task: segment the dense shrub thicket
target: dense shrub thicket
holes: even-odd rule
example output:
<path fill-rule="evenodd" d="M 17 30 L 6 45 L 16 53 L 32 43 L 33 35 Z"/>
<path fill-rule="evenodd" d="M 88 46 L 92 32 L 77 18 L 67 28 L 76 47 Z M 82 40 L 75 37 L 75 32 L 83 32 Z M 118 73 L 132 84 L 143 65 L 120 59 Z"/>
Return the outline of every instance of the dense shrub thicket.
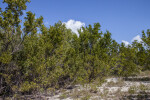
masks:
<path fill-rule="evenodd" d="M 8 95 L 16 93 L 20 93 L 24 94 L 42 90 L 46 90 L 51 87 L 57 89 L 72 84 L 82 84 L 92 82 L 96 79 L 100 80 L 109 75 L 125 76 L 125 77 L 136 74 L 140 71 L 150 69 L 150 30 L 147 30 L 147 32 L 142 32 L 142 43 L 135 41 L 130 45 L 127 46 L 123 43 L 119 44 L 111 38 L 111 34 L 109 31 L 103 32 L 100 29 L 100 23 L 95 23 L 94 25 L 90 25 L 79 30 L 79 37 L 69 29 L 66 28 L 65 25 L 60 22 L 56 23 L 55 25 L 48 28 L 43 24 L 43 17 L 35 18 L 35 14 L 29 11 L 26 17 L 24 17 L 25 21 L 22 22 L 20 18 L 23 14 L 23 10 L 26 10 L 26 4 L 30 0 L 3 0 L 3 2 L 7 4 L 7 6 L 4 11 L 0 10 L 0 95 Z M 24 25 L 21 28 L 21 22 Z"/>

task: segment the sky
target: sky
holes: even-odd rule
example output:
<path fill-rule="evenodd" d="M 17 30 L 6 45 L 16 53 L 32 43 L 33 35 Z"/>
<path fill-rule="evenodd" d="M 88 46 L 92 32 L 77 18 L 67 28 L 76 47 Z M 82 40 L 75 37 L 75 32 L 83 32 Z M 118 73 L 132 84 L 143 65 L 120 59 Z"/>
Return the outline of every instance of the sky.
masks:
<path fill-rule="evenodd" d="M 112 38 L 116 40 L 119 43 L 124 42 L 125 44 L 129 44 L 134 40 L 136 40 L 141 41 L 140 36 L 141 38 L 142 30 L 147 31 L 145 30 L 150 29 L 150 0 L 31 0 L 31 2 L 27 4 L 27 10 L 24 12 L 29 11 L 31 11 L 36 14 L 36 17 L 43 16 L 44 18 L 44 22 L 47 27 L 50 25 L 54 25 L 55 22 L 61 21 L 66 24 L 66 27 L 72 29 L 72 31 L 78 34 L 76 30 L 83 26 L 88 26 L 89 24 L 93 25 L 95 23 L 99 22 L 101 26 L 101 30 L 105 33 L 107 29 L 111 34 L 112 32 Z M 0 3 L 0 7 L 4 8 L 4 4 Z"/>

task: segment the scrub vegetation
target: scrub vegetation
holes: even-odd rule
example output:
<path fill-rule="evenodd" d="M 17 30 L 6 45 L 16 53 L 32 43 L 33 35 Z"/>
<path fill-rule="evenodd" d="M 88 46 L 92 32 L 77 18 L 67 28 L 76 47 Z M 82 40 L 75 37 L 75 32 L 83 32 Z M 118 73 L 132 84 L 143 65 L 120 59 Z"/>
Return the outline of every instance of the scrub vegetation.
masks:
<path fill-rule="evenodd" d="M 123 43 L 120 44 L 111 38 L 111 33 L 108 31 L 102 33 L 100 23 L 94 23 L 93 25 L 89 25 L 78 30 L 80 36 L 78 36 L 69 29 L 60 21 L 49 27 L 46 27 L 43 22 L 43 17 L 36 18 L 34 13 L 30 12 L 26 12 L 26 16 L 24 18 L 24 22 L 19 18 L 23 15 L 23 11 L 27 9 L 26 3 L 31 2 L 28 0 L 3 0 L 3 3 L 7 4 L 7 5 L 4 11 L 0 8 L 0 96 L 4 97 L 21 95 L 25 95 L 41 93 L 48 93 L 54 95 L 55 91 L 64 88 L 78 84 L 84 85 L 85 84 L 97 82 L 96 84 L 102 84 L 105 78 L 110 76 L 121 77 L 127 77 L 134 76 L 138 75 L 144 71 L 149 72 L 150 68 L 150 30 L 141 33 L 142 37 L 142 42 L 135 41 L 130 45 L 127 46 Z M 87 94 L 81 99 L 86 100 L 92 96 L 87 91 L 83 91 Z M 95 86 L 91 86 L 94 87 L 89 91 L 95 93 L 97 90 Z M 108 86 L 113 86 L 120 83 L 124 84 L 120 82 L 118 83 L 109 83 Z M 129 92 L 133 93 L 135 90 L 133 86 L 129 91 Z M 66 98 L 68 94 L 64 94 L 60 97 Z M 75 93 L 74 96 L 75 97 L 82 94 Z M 140 88 L 145 90 L 145 86 L 140 86 Z"/>

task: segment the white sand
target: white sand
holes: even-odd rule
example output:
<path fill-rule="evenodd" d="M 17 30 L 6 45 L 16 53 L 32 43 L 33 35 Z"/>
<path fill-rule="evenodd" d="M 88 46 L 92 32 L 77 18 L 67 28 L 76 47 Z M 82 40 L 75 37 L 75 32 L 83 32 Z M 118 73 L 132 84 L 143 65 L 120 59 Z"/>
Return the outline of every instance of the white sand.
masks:
<path fill-rule="evenodd" d="M 150 82 L 145 83 L 147 82 L 139 82 L 125 81 L 121 80 L 125 83 L 125 85 L 121 87 L 119 86 L 114 86 L 116 87 L 112 86 L 113 87 L 109 86 L 108 88 L 107 83 L 112 82 L 116 83 L 122 78 L 108 78 L 104 84 L 101 85 L 103 86 L 97 87 L 97 88 L 100 93 L 103 93 L 107 91 L 109 96 L 109 94 L 111 94 L 110 97 L 114 95 L 111 95 L 119 90 L 122 92 L 128 92 L 129 88 L 132 86 L 140 86 L 141 84 L 149 86 L 148 85 L 150 86 Z M 80 85 L 76 85 L 76 89 L 75 87 L 72 91 L 75 91 L 75 89 L 79 91 L 84 90 L 88 90 L 91 88 L 88 86 L 91 86 L 87 84 L 87 85 L 84 86 Z M 48 100 L 61 100 L 58 98 L 62 95 L 60 92 L 59 94 L 51 97 L 48 97 Z M 95 96 L 90 98 L 92 100 L 92 99 L 96 99 L 100 100 L 98 99 L 103 100 L 99 98 L 102 98 L 98 95 L 99 96 Z M 69 97 L 65 99 L 60 99 L 63 100 L 73 100 L 73 98 Z M 110 98 L 109 100 L 114 100 Z M 68 92 L 71 90 L 67 90 Z"/>

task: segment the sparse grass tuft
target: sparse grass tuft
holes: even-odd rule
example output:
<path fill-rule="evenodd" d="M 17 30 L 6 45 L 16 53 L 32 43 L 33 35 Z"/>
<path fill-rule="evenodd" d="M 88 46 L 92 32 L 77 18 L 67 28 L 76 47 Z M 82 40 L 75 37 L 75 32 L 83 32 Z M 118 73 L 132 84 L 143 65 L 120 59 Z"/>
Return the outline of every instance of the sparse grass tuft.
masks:
<path fill-rule="evenodd" d="M 91 96 L 89 95 L 85 95 L 85 96 L 80 99 L 82 100 L 89 100 Z"/>
<path fill-rule="evenodd" d="M 118 81 L 117 82 L 113 82 L 113 81 L 107 83 L 107 86 L 110 87 L 121 87 L 125 85 L 124 81 L 122 79 L 118 79 Z"/>
<path fill-rule="evenodd" d="M 140 76 L 145 76 L 150 77 L 150 70 L 148 70 L 140 72 Z"/>
<path fill-rule="evenodd" d="M 92 93 L 97 93 L 98 92 L 97 85 L 95 84 L 91 84 L 90 86 L 90 90 L 88 90 Z"/>
<path fill-rule="evenodd" d="M 59 98 L 62 99 L 66 99 L 69 95 L 69 93 L 67 92 L 63 93 Z"/>
<path fill-rule="evenodd" d="M 129 94 L 134 94 L 137 90 L 137 86 L 133 85 L 135 86 L 131 86 L 128 91 Z"/>
<path fill-rule="evenodd" d="M 100 92 L 100 94 L 101 98 L 106 99 L 108 95 L 109 91 L 107 87 L 106 89 L 105 86 L 103 92 Z"/>

